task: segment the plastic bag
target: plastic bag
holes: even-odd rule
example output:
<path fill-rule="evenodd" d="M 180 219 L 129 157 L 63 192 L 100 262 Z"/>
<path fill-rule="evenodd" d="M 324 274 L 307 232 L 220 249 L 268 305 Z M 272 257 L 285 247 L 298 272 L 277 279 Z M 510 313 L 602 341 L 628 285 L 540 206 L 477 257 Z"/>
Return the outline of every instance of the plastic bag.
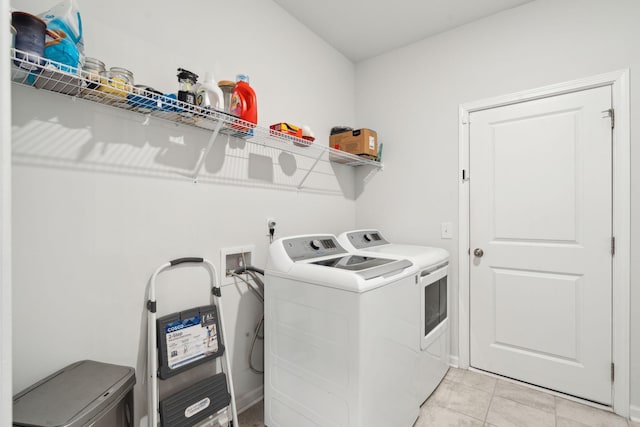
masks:
<path fill-rule="evenodd" d="M 47 43 L 45 50 L 45 57 L 52 60 L 75 68 L 80 67 L 84 64 L 84 49 L 82 21 L 79 9 L 75 0 L 64 0 L 39 16 L 46 22 L 48 29 L 57 33 L 61 38 Z"/>

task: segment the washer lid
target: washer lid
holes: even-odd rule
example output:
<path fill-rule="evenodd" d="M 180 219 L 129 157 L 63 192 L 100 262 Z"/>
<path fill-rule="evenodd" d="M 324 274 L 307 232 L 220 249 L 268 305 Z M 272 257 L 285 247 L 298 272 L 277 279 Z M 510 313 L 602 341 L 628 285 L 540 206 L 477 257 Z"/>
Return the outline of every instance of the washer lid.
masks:
<path fill-rule="evenodd" d="M 353 271 L 359 271 L 393 262 L 394 260 L 390 259 L 356 255 L 347 255 L 340 257 L 325 259 L 319 261 L 311 262 L 313 264 Z"/>
<path fill-rule="evenodd" d="M 374 256 L 391 256 L 407 258 L 411 260 L 419 266 L 424 267 L 440 263 L 449 259 L 449 254 L 445 249 L 433 247 L 410 245 L 396 244 L 392 243 L 386 245 L 372 248 L 368 248 L 362 252 L 368 253 L 367 252 Z"/>
<path fill-rule="evenodd" d="M 433 265 L 440 264 L 449 259 L 449 253 L 443 248 L 425 246 L 402 244 L 390 243 L 382 236 L 378 230 L 372 229 L 366 229 L 362 230 L 356 230 L 343 233 L 338 237 L 338 242 L 348 250 L 356 251 L 361 254 L 368 254 L 375 256 L 398 258 L 406 258 L 410 260 L 420 268 L 428 267 Z"/>
<path fill-rule="evenodd" d="M 360 255 L 347 255 L 311 262 L 311 264 L 351 271 L 352 271 L 367 280 L 378 277 L 384 276 L 388 276 L 413 265 L 409 260 L 397 260 L 364 256 Z"/>

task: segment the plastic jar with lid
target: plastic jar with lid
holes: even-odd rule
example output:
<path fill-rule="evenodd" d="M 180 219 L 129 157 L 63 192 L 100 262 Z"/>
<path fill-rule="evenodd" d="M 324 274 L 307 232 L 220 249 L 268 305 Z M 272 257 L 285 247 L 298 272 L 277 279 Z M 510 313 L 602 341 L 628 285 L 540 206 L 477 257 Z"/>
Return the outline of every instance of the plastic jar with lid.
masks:
<path fill-rule="evenodd" d="M 132 72 L 126 69 L 119 67 L 111 67 L 109 71 L 100 72 L 100 76 L 109 79 L 98 89 L 104 92 L 110 94 L 126 99 L 129 92 L 131 92 L 134 81 Z"/>

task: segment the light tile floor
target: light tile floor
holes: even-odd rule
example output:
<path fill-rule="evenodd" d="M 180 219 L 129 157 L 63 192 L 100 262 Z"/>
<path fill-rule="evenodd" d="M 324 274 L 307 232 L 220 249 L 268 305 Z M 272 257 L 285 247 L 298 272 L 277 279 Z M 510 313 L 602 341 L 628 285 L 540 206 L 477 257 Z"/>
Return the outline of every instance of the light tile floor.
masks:
<path fill-rule="evenodd" d="M 612 413 L 534 390 L 524 386 L 501 380 L 475 372 L 451 368 L 442 382 L 429 399 L 422 406 L 419 418 L 413 427 L 605 427 L 640 427 L 640 423 L 630 422 Z M 263 401 L 239 415 L 240 427 L 264 427 Z"/>
<path fill-rule="evenodd" d="M 262 400 L 249 408 L 245 411 L 238 415 L 239 427 L 264 427 L 264 405 Z"/>

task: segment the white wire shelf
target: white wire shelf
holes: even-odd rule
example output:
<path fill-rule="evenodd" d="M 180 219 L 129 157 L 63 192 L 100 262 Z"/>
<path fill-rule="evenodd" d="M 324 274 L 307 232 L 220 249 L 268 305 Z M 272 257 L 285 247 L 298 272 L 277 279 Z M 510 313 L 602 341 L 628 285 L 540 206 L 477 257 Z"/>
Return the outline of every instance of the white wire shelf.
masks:
<path fill-rule="evenodd" d="M 77 69 L 15 49 L 11 49 L 13 83 L 70 96 L 113 107 L 180 124 L 208 130 L 212 132 L 209 142 L 193 172 L 193 177 L 195 181 L 213 144 L 219 134 L 241 138 L 251 143 L 270 147 L 296 155 L 314 159 L 313 165 L 299 183 L 298 188 L 302 188 L 305 181 L 319 161 L 327 161 L 354 166 L 368 165 L 373 167 L 372 172 L 382 169 L 383 165 L 378 161 L 361 157 L 276 131 L 241 120 L 234 116 L 218 110 L 200 107 L 177 100 L 174 95 L 161 93 L 137 88 L 117 79 L 108 79 L 89 71 Z"/>

